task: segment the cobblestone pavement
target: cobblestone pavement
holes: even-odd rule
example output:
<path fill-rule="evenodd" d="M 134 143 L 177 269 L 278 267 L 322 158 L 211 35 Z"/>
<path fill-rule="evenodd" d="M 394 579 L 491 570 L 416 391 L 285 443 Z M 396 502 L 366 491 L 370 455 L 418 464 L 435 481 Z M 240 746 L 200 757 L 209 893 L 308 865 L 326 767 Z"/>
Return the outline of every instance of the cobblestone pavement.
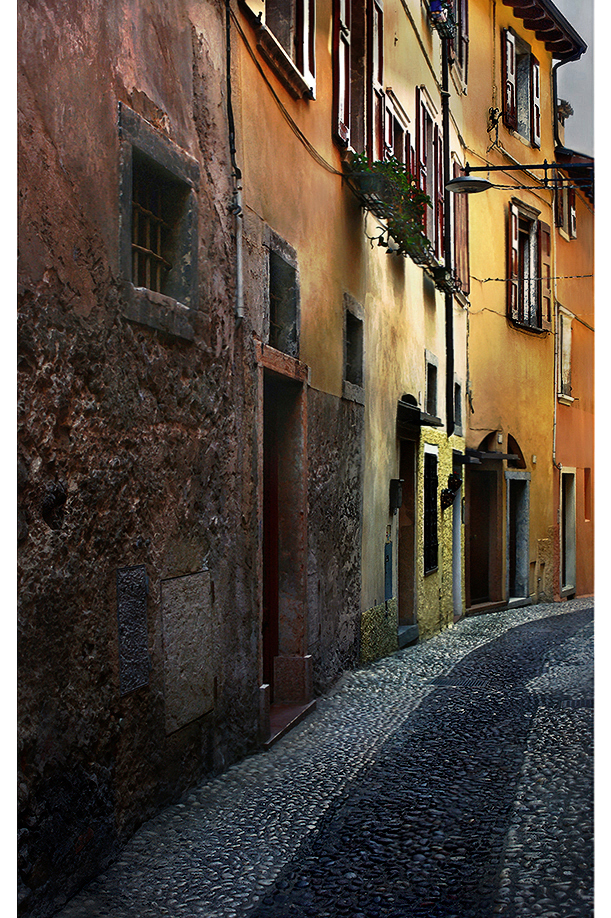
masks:
<path fill-rule="evenodd" d="M 344 676 L 331 693 L 320 700 L 312 716 L 265 753 L 255 755 L 201 785 L 139 830 L 115 864 L 58 912 L 58 918 L 158 918 L 162 916 L 220 918 L 466 918 L 589 918 L 593 910 L 593 600 L 581 599 L 561 604 L 539 605 L 468 618 L 439 636 Z"/>

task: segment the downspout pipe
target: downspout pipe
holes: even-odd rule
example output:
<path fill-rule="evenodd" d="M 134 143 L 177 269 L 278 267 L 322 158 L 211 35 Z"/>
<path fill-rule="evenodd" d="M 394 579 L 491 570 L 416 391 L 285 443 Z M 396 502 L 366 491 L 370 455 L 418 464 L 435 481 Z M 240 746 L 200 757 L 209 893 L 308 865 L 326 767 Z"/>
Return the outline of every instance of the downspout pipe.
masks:
<path fill-rule="evenodd" d="M 451 210 L 451 193 L 447 187 L 451 177 L 450 172 L 450 103 L 449 80 L 449 38 L 445 37 L 442 40 L 442 85 L 441 96 L 443 152 L 444 208 L 444 261 L 446 269 L 453 277 L 453 256 Z M 454 324 L 453 319 L 454 297 L 452 292 L 445 291 L 446 374 L 446 424 L 448 437 L 452 435 L 455 427 L 454 388 Z"/>
<path fill-rule="evenodd" d="M 235 221 L 236 256 L 235 322 L 238 327 L 241 323 L 244 316 L 243 269 L 243 223 L 241 171 L 236 162 L 235 127 L 232 99 L 231 70 L 231 17 L 230 0 L 226 0 L 225 6 L 226 12 L 226 71 L 227 93 L 227 108 L 229 139 L 229 147 L 234 185 L 233 189 L 232 202 L 227 210 L 234 215 Z"/>

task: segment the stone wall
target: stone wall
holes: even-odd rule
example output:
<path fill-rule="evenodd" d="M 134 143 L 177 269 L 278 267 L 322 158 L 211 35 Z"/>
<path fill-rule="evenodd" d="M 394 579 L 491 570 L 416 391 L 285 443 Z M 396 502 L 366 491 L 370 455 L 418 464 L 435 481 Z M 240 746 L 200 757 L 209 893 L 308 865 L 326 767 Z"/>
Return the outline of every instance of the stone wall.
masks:
<path fill-rule="evenodd" d="M 360 605 L 362 516 L 362 445 L 364 418 L 363 407 L 356 402 L 308 389 L 308 522 L 309 544 L 308 573 L 308 648 L 313 657 L 315 693 L 320 693 L 330 686 L 344 670 L 358 662 Z"/>
<path fill-rule="evenodd" d="M 258 736 L 257 586 L 252 576 L 257 550 L 255 444 L 242 431 L 254 428 L 256 385 L 254 354 L 246 328 L 236 329 L 233 309 L 233 218 L 228 212 L 230 169 L 224 109 L 224 10 L 208 3 L 189 26 L 184 3 L 116 2 L 93 7 L 24 5 L 20 8 L 18 361 L 19 643 L 19 820 L 20 914 L 46 917 L 106 864 L 137 826 L 207 772 L 220 770 L 256 747 Z M 129 320 L 124 280 L 119 274 L 119 102 L 128 107 L 201 166 L 198 196 L 199 279 L 197 308 L 188 316 L 193 340 Z M 189 671 L 201 680 L 201 698 L 176 700 L 176 647 L 200 631 L 199 612 L 207 616 L 200 660 L 188 660 Z M 172 606 L 170 583 L 198 577 L 198 588 Z M 118 571 L 137 571 L 138 586 L 130 593 L 117 589 Z M 168 631 L 171 608 L 183 609 Z"/>

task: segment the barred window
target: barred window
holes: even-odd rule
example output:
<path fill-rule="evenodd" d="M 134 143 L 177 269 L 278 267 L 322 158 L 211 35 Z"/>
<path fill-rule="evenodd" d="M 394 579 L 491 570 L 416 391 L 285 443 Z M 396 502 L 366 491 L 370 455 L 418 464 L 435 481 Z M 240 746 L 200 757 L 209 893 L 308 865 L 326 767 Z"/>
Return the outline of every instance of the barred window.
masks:
<path fill-rule="evenodd" d="M 143 162 L 134 157 L 132 191 L 132 282 L 137 286 L 147 288 L 156 292 L 163 292 L 165 278 L 172 265 L 164 256 L 167 251 L 171 227 L 164 218 L 167 203 L 164 199 L 164 184 L 162 179 L 157 175 Z"/>

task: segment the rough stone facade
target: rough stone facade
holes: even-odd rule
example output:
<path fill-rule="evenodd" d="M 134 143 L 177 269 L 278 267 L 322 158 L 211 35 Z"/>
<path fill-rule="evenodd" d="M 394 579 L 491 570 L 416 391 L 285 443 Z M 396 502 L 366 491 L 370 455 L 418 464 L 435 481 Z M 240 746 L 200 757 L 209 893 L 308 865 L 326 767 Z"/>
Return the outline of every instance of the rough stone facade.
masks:
<path fill-rule="evenodd" d="M 252 439 L 242 433 L 253 426 L 255 397 L 253 345 L 234 322 L 234 248 L 229 155 L 224 102 L 224 7 L 209 3 L 189 23 L 187 3 L 117 2 L 100 7 L 38 4 L 20 8 L 19 159 L 20 232 L 18 369 L 19 375 L 18 499 L 19 503 L 19 826 L 20 914 L 46 916 L 107 862 L 137 825 L 207 772 L 221 770 L 258 745 L 258 608 L 252 571 L 257 543 L 255 458 Z M 125 319 L 134 300 L 119 270 L 120 162 L 119 102 L 169 146 L 199 164 L 198 215 L 199 265 L 198 301 L 188 313 L 189 336 L 157 321 L 164 314 L 152 296 L 146 301 L 155 321 Z M 208 616 L 200 660 L 191 663 L 191 676 L 205 667 L 206 699 L 168 715 L 166 695 L 176 677 L 172 641 L 185 644 L 194 633 L 193 620 L 203 608 Z M 172 582 L 205 574 L 205 601 L 193 594 L 191 605 L 169 634 Z M 144 572 L 134 594 L 117 587 L 119 571 Z"/>
<path fill-rule="evenodd" d="M 271 232 L 245 214 L 245 317 L 236 319 L 236 225 L 227 104 L 225 6 L 214 2 L 116 0 L 101 7 L 26 5 L 19 10 L 19 421 L 18 454 L 19 626 L 19 915 L 47 918 L 114 857 L 136 827 L 207 774 L 221 771 L 266 741 L 261 711 L 262 419 L 261 341 L 269 334 L 267 263 Z M 276 668 L 305 666 L 308 697 L 328 687 L 359 654 L 363 405 L 309 388 L 304 376 L 304 497 L 302 649 L 275 659 Z M 166 188 L 188 202 L 180 222 L 177 275 L 167 291 L 154 291 L 130 278 L 132 201 L 137 169 L 152 169 Z"/>
<path fill-rule="evenodd" d="M 313 655 L 315 692 L 325 691 L 344 670 L 354 665 L 359 658 L 360 581 L 362 522 L 362 443 L 364 424 L 364 408 L 356 402 L 331 396 L 310 388 L 308 395 L 308 455 L 309 477 L 308 526 L 309 534 L 308 585 L 309 633 L 309 652 Z"/>

